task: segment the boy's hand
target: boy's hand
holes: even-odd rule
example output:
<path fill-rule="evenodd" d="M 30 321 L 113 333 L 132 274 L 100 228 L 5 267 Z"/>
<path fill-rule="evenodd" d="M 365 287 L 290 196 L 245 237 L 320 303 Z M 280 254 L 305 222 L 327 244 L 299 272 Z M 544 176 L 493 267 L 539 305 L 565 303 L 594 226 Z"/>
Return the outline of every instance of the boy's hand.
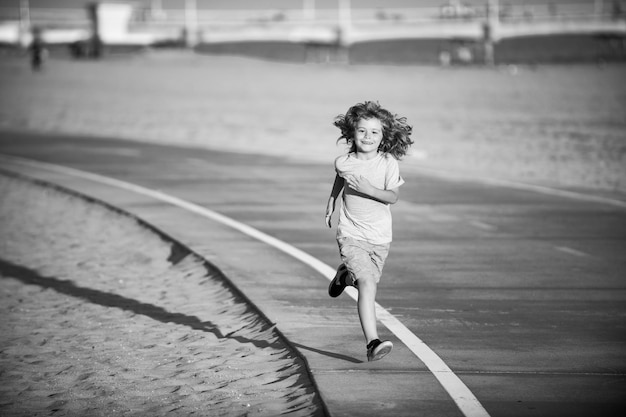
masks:
<path fill-rule="evenodd" d="M 331 196 L 327 204 L 325 216 L 325 224 L 330 228 L 332 228 L 331 220 L 332 216 L 332 214 L 334 211 L 334 200 Z"/>
<path fill-rule="evenodd" d="M 364 177 L 362 175 L 358 176 L 352 175 L 346 175 L 345 179 L 349 186 L 356 191 L 367 195 L 371 195 L 373 187 L 369 181 Z"/>

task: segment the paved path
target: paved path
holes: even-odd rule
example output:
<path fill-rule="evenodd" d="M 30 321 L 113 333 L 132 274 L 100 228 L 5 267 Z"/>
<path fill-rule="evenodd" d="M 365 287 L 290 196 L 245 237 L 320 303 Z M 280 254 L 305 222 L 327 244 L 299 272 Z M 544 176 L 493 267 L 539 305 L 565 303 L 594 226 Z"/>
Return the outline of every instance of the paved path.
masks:
<path fill-rule="evenodd" d="M 626 209 L 617 205 L 583 201 L 513 188 L 491 186 L 469 181 L 452 181 L 406 172 L 400 203 L 394 206 L 395 239 L 377 301 L 436 352 L 472 392 L 491 416 L 555 416 L 622 415 L 626 402 L 622 397 L 626 387 L 625 270 Z M 49 179 L 134 212 L 218 265 L 282 330 L 306 358 L 331 415 L 412 415 L 457 416 L 463 414 L 423 362 L 381 325 L 381 334 L 397 342 L 392 355 L 381 362 L 367 363 L 354 303 L 347 295 L 333 300 L 326 295 L 327 279 L 318 272 L 278 250 L 223 225 L 161 201 L 82 179 L 40 172 Z M 334 174 L 330 166 L 269 157 L 250 156 L 118 141 L 1 133 L 0 152 L 89 171 L 161 191 L 231 217 L 290 244 L 335 267 L 338 261 L 333 232 L 323 227 L 323 211 Z"/>

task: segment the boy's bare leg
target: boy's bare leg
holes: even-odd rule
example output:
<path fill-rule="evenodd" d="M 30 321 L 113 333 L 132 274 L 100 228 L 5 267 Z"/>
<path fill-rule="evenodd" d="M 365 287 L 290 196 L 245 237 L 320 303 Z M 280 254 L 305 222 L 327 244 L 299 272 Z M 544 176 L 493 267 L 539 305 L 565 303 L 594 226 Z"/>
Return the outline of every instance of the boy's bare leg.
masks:
<path fill-rule="evenodd" d="M 375 300 L 377 288 L 377 283 L 371 280 L 363 279 L 358 280 L 358 312 L 361 324 L 367 344 L 374 339 L 378 339 L 376 314 L 375 309 Z"/>

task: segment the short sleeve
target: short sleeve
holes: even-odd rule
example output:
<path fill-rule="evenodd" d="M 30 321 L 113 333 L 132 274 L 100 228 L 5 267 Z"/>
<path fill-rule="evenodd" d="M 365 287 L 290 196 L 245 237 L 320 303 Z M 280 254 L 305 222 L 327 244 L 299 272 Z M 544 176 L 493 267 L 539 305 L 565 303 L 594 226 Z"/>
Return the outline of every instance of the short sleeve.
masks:
<path fill-rule="evenodd" d="M 346 155 L 341 155 L 335 159 L 334 164 L 335 171 L 339 176 L 343 176 L 345 173 L 347 169 L 346 165 L 348 156 Z"/>
<path fill-rule="evenodd" d="M 385 190 L 394 189 L 406 183 L 400 174 L 398 161 L 394 158 L 390 156 L 387 156 L 387 165 L 385 181 Z"/>

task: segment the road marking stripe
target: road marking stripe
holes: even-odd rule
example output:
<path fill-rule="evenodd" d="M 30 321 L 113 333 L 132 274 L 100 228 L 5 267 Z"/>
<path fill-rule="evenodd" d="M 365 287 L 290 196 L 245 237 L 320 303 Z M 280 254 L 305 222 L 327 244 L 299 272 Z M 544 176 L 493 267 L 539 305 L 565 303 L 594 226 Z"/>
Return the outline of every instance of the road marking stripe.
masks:
<path fill-rule="evenodd" d="M 476 221 L 470 221 L 470 224 L 475 227 L 482 230 L 489 231 L 493 231 L 497 229 L 497 227 L 490 224 L 475 220 Z"/>
<path fill-rule="evenodd" d="M 562 252 L 581 257 L 586 257 L 590 255 L 586 253 L 575 249 L 564 246 L 555 246 L 555 249 Z"/>
<path fill-rule="evenodd" d="M 309 266 L 331 281 L 334 277 L 336 271 L 331 267 L 310 255 L 286 243 L 238 221 L 198 205 L 164 193 L 160 191 L 147 188 L 134 184 L 101 175 L 48 163 L 34 161 L 21 158 L 0 156 L 9 160 L 29 167 L 44 168 L 56 172 L 89 180 L 145 195 L 161 201 L 169 203 L 228 226 L 258 240 L 276 248 L 286 253 Z M 435 352 L 395 317 L 376 302 L 376 312 L 379 320 L 420 359 L 436 378 L 447 392 L 463 414 L 467 417 L 489 417 L 488 413 L 469 389 Z M 357 289 L 349 287 L 345 290 L 352 299 L 357 300 L 358 296 Z"/>

